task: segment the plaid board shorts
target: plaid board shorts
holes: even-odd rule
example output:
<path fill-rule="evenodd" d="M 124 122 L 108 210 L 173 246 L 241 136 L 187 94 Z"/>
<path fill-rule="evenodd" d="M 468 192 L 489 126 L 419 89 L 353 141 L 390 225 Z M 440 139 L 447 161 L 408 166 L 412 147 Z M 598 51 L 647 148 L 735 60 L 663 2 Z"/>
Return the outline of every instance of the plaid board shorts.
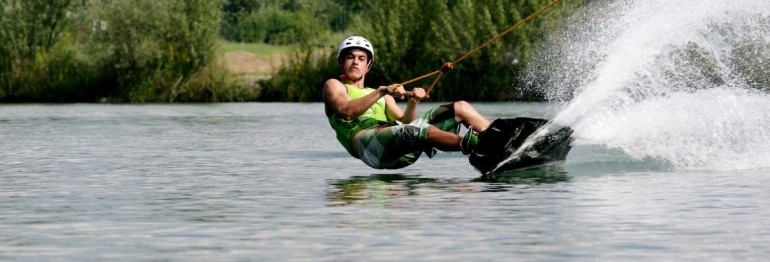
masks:
<path fill-rule="evenodd" d="M 446 104 L 429 110 L 413 122 L 406 124 L 384 125 L 362 130 L 358 138 L 357 145 L 361 160 L 370 167 L 378 169 L 396 169 L 408 166 L 416 162 L 423 151 L 431 158 L 436 154 L 436 149 L 430 146 L 427 141 L 428 129 L 433 126 L 439 129 L 457 134 L 459 130 L 459 125 L 456 121 L 453 104 Z"/>

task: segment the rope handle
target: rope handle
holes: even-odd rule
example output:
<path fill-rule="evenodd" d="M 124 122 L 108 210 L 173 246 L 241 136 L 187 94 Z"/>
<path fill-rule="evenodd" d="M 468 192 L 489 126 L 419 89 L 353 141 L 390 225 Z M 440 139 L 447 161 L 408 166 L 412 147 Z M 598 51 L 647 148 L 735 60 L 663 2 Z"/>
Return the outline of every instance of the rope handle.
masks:
<path fill-rule="evenodd" d="M 413 91 L 405 91 L 404 97 L 410 98 L 415 96 Z M 393 89 L 394 91 L 396 87 L 394 84 L 393 87 L 389 87 L 389 92 L 393 92 Z"/>

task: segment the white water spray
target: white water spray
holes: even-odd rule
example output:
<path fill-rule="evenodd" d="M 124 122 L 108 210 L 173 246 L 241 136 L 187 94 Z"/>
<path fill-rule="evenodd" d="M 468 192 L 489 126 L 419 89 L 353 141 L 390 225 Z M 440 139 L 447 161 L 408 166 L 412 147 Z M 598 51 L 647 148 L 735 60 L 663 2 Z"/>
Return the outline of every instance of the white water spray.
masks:
<path fill-rule="evenodd" d="M 530 81 L 546 91 L 549 99 L 563 104 L 553 120 L 559 124 L 573 127 L 577 145 L 598 145 L 620 150 L 634 159 L 652 158 L 667 161 L 673 168 L 687 170 L 733 170 L 767 168 L 770 162 L 770 1 L 742 0 L 714 0 L 692 1 L 664 0 L 639 0 L 635 1 L 597 1 L 582 10 L 540 50 L 528 76 Z"/>

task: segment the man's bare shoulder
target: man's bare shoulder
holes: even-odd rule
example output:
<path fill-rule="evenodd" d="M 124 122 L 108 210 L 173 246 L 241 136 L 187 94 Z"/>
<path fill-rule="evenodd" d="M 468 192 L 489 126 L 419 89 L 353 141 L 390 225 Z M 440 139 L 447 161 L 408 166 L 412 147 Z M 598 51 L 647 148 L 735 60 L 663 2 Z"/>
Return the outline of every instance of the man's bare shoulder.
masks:
<path fill-rule="evenodd" d="M 324 100 L 331 99 L 334 97 L 337 97 L 347 93 L 347 89 L 344 84 L 340 81 L 336 79 L 329 79 L 324 83 L 323 92 L 322 90 Z"/>
<path fill-rule="evenodd" d="M 325 112 L 328 117 L 332 112 L 337 111 L 340 104 L 344 99 L 347 90 L 344 84 L 340 81 L 332 78 L 326 81 L 324 85 L 322 93 L 323 93 L 322 97 L 325 105 Z"/>
<path fill-rule="evenodd" d="M 332 79 L 328 79 L 324 84 L 324 90 L 325 92 L 332 91 L 337 91 L 341 90 L 345 88 L 344 84 L 339 80 L 338 79 L 330 78 Z"/>

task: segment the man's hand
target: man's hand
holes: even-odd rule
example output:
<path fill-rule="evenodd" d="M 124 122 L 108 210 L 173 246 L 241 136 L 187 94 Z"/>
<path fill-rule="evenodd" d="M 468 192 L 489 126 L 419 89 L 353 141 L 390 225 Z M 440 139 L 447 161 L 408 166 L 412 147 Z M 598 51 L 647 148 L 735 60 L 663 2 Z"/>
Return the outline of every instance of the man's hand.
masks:
<path fill-rule="evenodd" d="M 399 84 L 392 84 L 394 85 L 384 86 L 380 86 L 378 89 L 381 93 L 393 96 L 393 97 L 401 99 L 404 99 L 406 95 L 406 92 L 403 86 Z"/>
<path fill-rule="evenodd" d="M 422 88 L 416 87 L 418 88 L 414 88 L 411 92 L 413 93 L 412 98 L 413 99 L 417 101 L 421 101 L 428 98 L 426 93 L 424 89 Z"/>

